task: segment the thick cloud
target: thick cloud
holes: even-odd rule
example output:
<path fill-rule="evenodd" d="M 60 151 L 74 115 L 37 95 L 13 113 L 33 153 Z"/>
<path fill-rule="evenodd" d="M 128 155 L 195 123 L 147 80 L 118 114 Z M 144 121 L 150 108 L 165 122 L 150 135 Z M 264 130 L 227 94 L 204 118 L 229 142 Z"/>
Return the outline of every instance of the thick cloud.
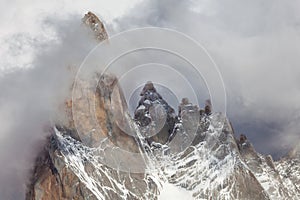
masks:
<path fill-rule="evenodd" d="M 226 1 L 207 0 L 195 1 L 165 0 L 145 0 L 128 11 L 126 15 L 116 20 L 109 27 L 116 32 L 130 28 L 146 26 L 156 26 L 173 28 L 192 36 L 206 47 L 218 65 L 224 79 L 228 95 L 228 114 L 234 125 L 236 132 L 247 134 L 259 151 L 277 156 L 282 154 L 299 140 L 300 80 L 300 70 L 298 66 L 300 62 L 300 16 L 298 12 L 300 8 L 300 1 L 294 0 L 284 2 L 279 0 L 270 0 L 262 1 L 256 0 L 242 1 L 234 0 Z M 110 17 L 118 15 L 110 13 L 124 13 L 118 3 L 118 9 L 113 9 L 116 1 L 110 1 L 109 9 L 103 9 L 107 2 L 81 4 L 81 3 L 62 4 L 52 1 L 45 4 L 33 0 L 31 4 L 18 1 L 3 2 L 1 6 L 1 39 L 0 44 L 1 64 L 0 69 L 7 69 L 0 74 L 0 158 L 1 162 L 0 179 L 0 193 L 2 199 L 23 199 L 27 174 L 33 163 L 33 159 L 41 141 L 46 137 L 43 128 L 49 124 L 49 118 L 57 113 L 56 107 L 65 99 L 69 89 L 72 74 L 66 66 L 78 66 L 85 55 L 94 45 L 81 30 L 79 21 L 82 15 L 90 8 L 95 8 L 96 12 Z M 56 17 L 44 19 L 48 15 L 42 12 L 46 8 L 51 9 L 51 15 Z M 18 67 L 25 64 L 28 68 L 12 72 Z"/>
<path fill-rule="evenodd" d="M 206 47 L 220 68 L 228 94 L 228 116 L 232 121 L 237 133 L 245 132 L 260 152 L 273 154 L 277 158 L 298 142 L 300 136 L 298 127 L 300 104 L 300 70 L 299 66 L 300 60 L 300 17 L 298 13 L 300 6 L 300 1 L 294 0 L 286 2 L 277 0 L 273 1 L 269 0 L 265 1 L 254 0 L 244 1 L 233 0 L 227 1 L 211 1 L 203 0 L 199 1 L 147 0 L 139 4 L 129 12 L 127 16 L 121 18 L 115 22 L 120 30 L 137 27 L 148 26 L 155 26 L 173 28 L 193 37 Z"/>
<path fill-rule="evenodd" d="M 1 29 L 0 36 L 0 125 L 0 158 L 1 162 L 0 179 L 0 199 L 24 199 L 26 181 L 28 181 L 28 174 L 34 163 L 34 159 L 39 151 L 47 134 L 44 130 L 57 120 L 63 120 L 64 112 L 64 100 L 69 97 L 73 77 L 85 56 L 97 44 L 80 23 L 83 16 L 89 10 L 93 11 L 107 23 L 115 17 L 121 15 L 128 6 L 126 2 L 106 1 L 91 1 L 87 2 L 66 0 L 60 1 L 50 1 L 44 2 L 33 0 L 25 2 L 19 0 L 5 1 L 0 2 Z"/>
<path fill-rule="evenodd" d="M 44 139 L 47 134 L 46 129 L 58 120 L 63 120 L 64 112 L 64 103 L 66 99 L 70 97 L 71 85 L 74 74 L 71 70 L 76 70 L 89 50 L 96 44 L 85 30 L 80 23 L 81 16 L 70 16 L 70 19 L 62 20 L 58 20 L 49 18 L 44 21 L 55 30 L 56 38 L 43 44 L 39 41 L 31 41 L 31 48 L 35 49 L 36 54 L 30 68 L 24 68 L 8 73 L 6 70 L 0 79 L 0 119 L 1 123 L 0 134 L 0 158 L 1 162 L 0 179 L 0 189 L 1 199 L 24 199 L 25 190 L 25 186 L 28 174 L 34 163 L 34 159 L 43 143 Z M 10 39 L 13 43 L 15 35 L 12 35 Z"/>

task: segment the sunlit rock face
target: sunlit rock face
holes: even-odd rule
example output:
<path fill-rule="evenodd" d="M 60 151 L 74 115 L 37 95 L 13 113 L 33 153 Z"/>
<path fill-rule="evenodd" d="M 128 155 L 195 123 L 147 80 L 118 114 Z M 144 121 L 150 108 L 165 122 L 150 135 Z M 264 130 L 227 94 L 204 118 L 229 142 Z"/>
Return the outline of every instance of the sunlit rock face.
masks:
<path fill-rule="evenodd" d="M 155 199 L 156 187 L 154 183 L 143 174 L 128 173 L 114 170 L 98 162 L 97 157 L 98 154 L 94 154 L 95 149 L 88 147 L 68 136 L 64 136 L 64 131 L 55 130 L 55 132 L 49 139 L 48 144 L 38 157 L 32 178 L 28 188 L 26 199 L 41 199 L 45 200 L 52 199 L 134 199 Z"/>
<path fill-rule="evenodd" d="M 82 183 L 74 172 L 68 168 L 57 146 L 57 142 L 53 135 L 48 139 L 48 143 L 39 155 L 37 159 L 33 174 L 30 181 L 31 182 L 28 186 L 29 189 L 26 196 L 26 199 L 42 199 L 40 200 L 52 199 L 56 200 L 63 199 L 85 199 L 86 196 L 90 199 L 97 199 L 86 187 L 84 183 Z"/>
<path fill-rule="evenodd" d="M 127 103 L 117 79 L 114 75 L 95 73 L 96 88 L 91 88 L 88 82 L 78 80 L 77 82 L 82 90 L 75 92 L 74 99 L 76 103 L 71 100 L 66 101 L 67 120 L 57 124 L 48 130 L 50 135 L 42 151 L 38 153 L 34 168 L 27 186 L 26 200 L 41 200 L 97 199 L 110 200 L 127 199 L 131 200 L 140 199 L 160 199 L 161 192 L 166 199 L 169 193 L 175 191 L 189 199 L 256 199 L 260 200 L 271 199 L 300 199 L 300 170 L 299 166 L 300 160 L 299 145 L 285 157 L 278 161 L 274 162 L 271 156 L 265 156 L 257 153 L 249 140 L 243 135 L 237 138 L 228 119 L 221 113 L 214 113 L 209 102 L 202 110 L 196 105 L 191 104 L 188 99 L 184 98 L 179 106 L 178 113 L 172 108 L 156 90 L 154 84 L 150 82 L 146 83 L 140 94 L 140 99 L 133 116 L 129 115 Z M 104 157 L 112 158 L 116 156 L 112 150 L 107 154 L 104 143 L 132 153 L 144 153 L 145 169 L 143 173 L 136 173 L 111 167 L 105 164 Z M 107 35 L 103 25 L 94 14 L 88 13 L 83 20 L 95 34 L 97 40 L 107 39 Z M 128 155 L 124 153 L 125 160 L 133 166 L 140 163 L 134 163 Z M 172 191 L 164 191 L 170 187 Z M 91 112 L 95 120 L 90 117 Z"/>
<path fill-rule="evenodd" d="M 51 134 L 43 151 L 39 153 L 33 172 L 28 188 L 26 199 L 84 199 L 155 199 L 156 193 L 156 187 L 152 180 L 147 178 L 146 174 L 128 173 L 112 169 L 98 162 L 95 152 L 95 148 L 98 147 L 103 137 L 107 137 L 111 143 L 127 151 L 138 152 L 138 146 L 133 137 L 125 133 L 120 128 L 122 121 L 117 119 L 120 116 L 124 116 L 127 111 L 127 105 L 122 92 L 119 88 L 117 79 L 112 75 L 95 75 L 99 80 L 96 92 L 90 88 L 88 83 L 79 80 L 78 83 L 83 88 L 82 93 L 76 93 L 76 105 L 70 100 L 66 101 L 67 121 L 61 124 L 57 124 L 54 128 L 50 130 Z M 106 31 L 103 29 L 103 25 L 95 15 L 89 12 L 85 16 L 83 20 L 86 24 L 90 26 L 99 40 L 107 39 Z M 92 99 L 94 100 L 96 121 L 102 131 L 94 130 L 95 125 L 95 121 L 91 120 L 90 115 L 85 115 L 86 111 L 91 108 Z M 74 108 L 78 112 L 75 119 L 81 122 L 76 127 L 74 121 Z M 79 132 L 76 130 L 89 130 L 85 132 Z M 110 109 L 114 106 L 114 112 Z"/>
<path fill-rule="evenodd" d="M 88 12 L 83 18 L 82 20 L 84 24 L 88 26 L 90 28 L 94 35 L 96 40 L 98 40 L 100 42 L 104 40 L 108 39 L 108 36 L 104 26 L 103 22 L 101 22 L 97 16 L 93 13 L 92 12 Z"/>
<path fill-rule="evenodd" d="M 133 137 L 125 132 L 134 132 L 134 130 L 127 124 L 131 122 L 126 121 L 129 115 L 126 102 L 123 93 L 120 89 L 117 78 L 112 75 L 99 75 L 98 78 L 99 79 L 98 84 L 95 90 L 89 87 L 89 84 L 82 81 L 77 80 L 77 84 L 79 84 L 81 89 L 75 94 L 76 104 L 73 104 L 71 109 L 76 112 L 69 121 L 76 120 L 76 128 L 73 123 L 73 129 L 75 129 L 79 132 L 81 141 L 86 145 L 90 147 L 98 147 L 103 139 L 107 137 L 114 144 L 121 148 L 129 151 L 138 152 L 138 148 Z"/>

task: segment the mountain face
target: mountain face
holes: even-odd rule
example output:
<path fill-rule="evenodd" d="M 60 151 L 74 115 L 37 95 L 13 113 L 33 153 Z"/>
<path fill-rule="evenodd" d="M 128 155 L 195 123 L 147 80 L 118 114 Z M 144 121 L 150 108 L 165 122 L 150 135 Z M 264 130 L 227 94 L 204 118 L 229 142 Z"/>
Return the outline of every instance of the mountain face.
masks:
<path fill-rule="evenodd" d="M 142 134 L 150 138 L 146 139 L 153 145 L 156 143 L 165 144 L 171 140 L 172 135 L 175 124 L 178 120 L 174 109 L 170 106 L 168 104 L 156 90 L 152 82 L 147 82 L 144 87 L 140 94 L 141 98 L 138 106 L 134 114 L 134 118 L 137 123 L 141 128 Z M 152 124 L 155 122 L 157 124 Z"/>
<path fill-rule="evenodd" d="M 107 39 L 108 37 L 108 35 L 105 29 L 104 25 L 99 19 L 96 15 L 91 12 L 89 12 L 83 17 L 82 21 L 92 32 L 96 40 L 98 40 L 100 42 Z"/>
<path fill-rule="evenodd" d="M 38 155 L 27 189 L 26 200 L 71 199 L 160 199 L 161 193 L 166 193 L 170 185 L 184 193 L 186 199 L 281 199 L 300 199 L 300 146 L 295 147 L 289 154 L 278 161 L 274 162 L 271 156 L 267 156 L 257 153 L 252 145 L 244 134 L 237 138 L 228 119 L 220 113 L 212 113 L 209 102 L 203 111 L 189 102 L 185 97 L 179 106 L 178 113 L 171 107 L 157 91 L 153 83 L 147 82 L 140 94 L 141 97 L 132 119 L 127 110 L 127 104 L 117 78 L 112 75 L 96 75 L 99 81 L 95 94 L 84 81 L 78 83 L 85 89 L 76 95 L 77 103 L 65 102 L 69 119 L 49 128 L 49 137 L 44 148 Z M 118 148 L 134 153 L 143 153 L 146 159 L 136 164 L 128 154 L 121 154 L 131 167 L 139 164 L 146 169 L 142 172 L 130 172 L 112 167 L 103 163 L 103 156 L 118 160 L 112 152 L 106 150 L 108 146 L 112 144 Z M 103 25 L 94 14 L 88 13 L 82 21 L 92 30 L 97 40 L 108 39 Z M 95 116 L 102 131 L 95 130 L 95 124 L 83 111 L 90 109 L 89 100 L 95 97 Z M 71 112 L 73 108 L 84 114 L 76 115 Z M 80 127 L 75 127 L 74 121 L 80 121 Z M 86 130 L 80 133 L 75 129 Z M 129 132 L 138 134 L 128 134 Z"/>

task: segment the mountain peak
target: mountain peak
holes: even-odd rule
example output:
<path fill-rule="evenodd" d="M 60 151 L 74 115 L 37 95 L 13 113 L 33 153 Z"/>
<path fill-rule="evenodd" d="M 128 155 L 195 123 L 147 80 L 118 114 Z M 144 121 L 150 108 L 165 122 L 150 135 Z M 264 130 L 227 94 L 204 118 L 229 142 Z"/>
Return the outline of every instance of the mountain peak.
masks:
<path fill-rule="evenodd" d="M 140 94 L 140 96 L 144 96 L 146 92 L 155 92 L 156 94 L 156 88 L 155 88 L 153 83 L 150 81 L 148 81 L 145 85 L 143 89 Z"/>
<path fill-rule="evenodd" d="M 97 16 L 93 13 L 89 11 L 90 12 L 86 13 L 82 19 L 82 22 L 90 28 L 90 29 L 93 33 L 95 37 L 98 41 L 102 41 L 108 39 L 108 35 L 104 26 L 104 25 Z"/>
<path fill-rule="evenodd" d="M 78 117 L 72 112 L 72 119 L 78 118 L 81 131 L 80 136 L 74 133 L 79 133 L 73 125 L 57 126 L 53 128 L 43 151 L 38 155 L 28 188 L 26 200 L 47 199 L 118 199 L 158 199 L 167 183 L 188 193 L 196 199 L 296 199 L 300 198 L 299 166 L 300 160 L 294 155 L 299 155 L 300 144 L 284 159 L 274 163 L 270 156 L 265 156 L 257 153 L 245 135 L 241 135 L 239 139 L 235 139 L 232 127 L 227 118 L 221 113 L 212 113 L 211 102 L 207 100 L 204 110 L 199 110 L 198 106 L 191 103 L 187 98 L 183 98 L 179 106 L 179 112 L 177 116 L 175 111 L 159 93 L 154 83 L 148 81 L 144 86 L 140 94 L 140 99 L 134 114 L 134 121 L 128 115 L 126 100 L 115 76 L 105 74 L 100 80 L 96 92 L 88 87 L 82 87 L 76 98 L 77 103 L 68 103 L 69 107 L 78 109 Z M 108 38 L 103 24 L 95 14 L 89 12 L 84 16 L 83 21 L 92 31 L 97 40 L 103 40 Z M 147 169 L 141 173 L 136 173 L 129 170 L 119 170 L 141 164 L 134 159 L 141 150 L 144 156 L 153 160 L 144 163 Z M 142 132 L 137 135 L 130 135 L 122 128 L 128 123 L 132 123 L 128 130 Z M 91 120 L 90 115 L 84 113 L 90 109 L 92 105 L 95 110 L 95 122 Z M 107 165 L 106 160 L 112 160 L 117 166 Z M 94 104 L 90 104 L 90 99 L 96 100 Z M 151 145 L 141 145 L 145 141 Z M 121 149 L 121 154 L 115 153 Z M 157 151 L 160 155 L 155 157 Z M 84 80 L 81 84 L 85 86 Z M 95 129 L 99 126 L 101 130 Z"/>
<path fill-rule="evenodd" d="M 135 111 L 134 116 L 135 121 L 139 124 L 142 130 L 145 134 L 152 135 L 156 135 L 149 139 L 150 142 L 154 141 L 159 143 L 164 144 L 168 141 L 170 136 L 173 132 L 175 124 L 177 120 L 177 115 L 176 117 L 175 111 L 163 98 L 157 91 L 152 82 L 148 81 L 143 88 L 140 94 L 141 98 Z"/>

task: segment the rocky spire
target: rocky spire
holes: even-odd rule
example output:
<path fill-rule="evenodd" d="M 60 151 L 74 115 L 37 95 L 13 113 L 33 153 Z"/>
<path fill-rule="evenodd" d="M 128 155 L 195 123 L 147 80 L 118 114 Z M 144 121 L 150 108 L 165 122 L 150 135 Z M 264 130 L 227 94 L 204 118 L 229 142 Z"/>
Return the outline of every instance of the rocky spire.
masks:
<path fill-rule="evenodd" d="M 189 128 L 199 125 L 196 142 L 182 154 L 171 157 L 155 167 L 161 168 L 169 183 L 181 189 L 186 193 L 192 193 L 195 199 L 260 199 L 264 200 L 275 199 L 300 199 L 300 170 L 299 145 L 287 156 L 275 163 L 270 156 L 265 156 L 257 153 L 245 135 L 241 135 L 236 141 L 227 119 L 219 113 L 211 113 L 211 104 L 207 103 L 203 119 L 196 123 L 190 123 Z M 64 199 L 76 199 L 81 200 L 90 199 L 157 199 L 160 192 L 157 184 L 161 183 L 151 174 L 144 174 L 124 172 L 117 170 L 96 162 L 97 158 L 93 154 L 95 147 L 90 148 L 77 139 L 73 127 L 62 127 L 56 126 L 51 134 L 43 150 L 37 158 L 28 186 L 26 200 L 51 199 L 55 200 Z M 134 138 L 124 134 L 117 124 L 110 107 L 117 107 L 118 115 L 123 116 L 126 110 L 125 101 L 121 89 L 115 90 L 119 93 L 112 100 L 111 95 L 113 86 L 117 85 L 117 81 L 114 77 L 104 76 L 99 85 L 101 88 L 95 92 L 91 90 L 81 94 L 79 105 L 82 111 L 87 108 L 88 102 L 82 97 L 87 95 L 92 98 L 96 97 L 96 117 L 106 137 L 113 143 L 125 151 L 138 152 L 134 145 L 136 145 Z M 147 82 L 141 93 L 141 99 L 135 113 L 135 119 L 142 127 L 146 127 L 154 121 L 160 122 L 159 118 L 165 116 L 165 120 L 159 132 L 150 138 L 150 142 L 166 143 L 171 138 L 170 133 L 174 132 L 174 127 L 184 121 L 184 113 L 191 111 L 200 112 L 198 108 L 189 103 L 185 97 L 180 105 L 180 112 L 182 116 L 179 121 L 174 110 L 157 91 L 152 82 Z M 97 40 L 107 39 L 107 35 L 103 25 L 95 15 L 89 12 L 83 19 L 84 23 L 88 25 L 94 32 Z M 85 133 L 83 138 L 92 142 L 100 138 L 94 131 Z M 92 130 L 92 124 L 88 116 L 82 115 L 81 119 L 81 125 Z M 68 102 L 66 106 L 71 107 L 73 102 Z M 225 125 L 223 125 L 223 118 L 225 118 Z M 182 133 L 178 127 L 178 134 Z"/>
<path fill-rule="evenodd" d="M 87 12 L 89 13 L 85 14 L 82 20 L 85 25 L 90 28 L 93 32 L 95 37 L 98 41 L 102 41 L 108 39 L 108 35 L 105 29 L 104 25 L 99 19 L 96 15 L 91 12 Z"/>
<path fill-rule="evenodd" d="M 205 106 L 205 114 L 210 115 L 212 112 L 212 105 L 210 99 L 208 99 L 207 101 L 206 99 Z"/>
<path fill-rule="evenodd" d="M 141 126 L 145 133 L 155 135 L 148 140 L 150 141 L 154 141 L 159 143 L 164 144 L 168 141 L 169 137 L 173 132 L 174 127 L 177 117 L 174 110 L 162 97 L 157 91 L 152 82 L 148 81 L 145 85 L 143 89 L 140 94 L 141 98 L 137 107 L 135 111 L 134 118 L 137 123 Z"/>

